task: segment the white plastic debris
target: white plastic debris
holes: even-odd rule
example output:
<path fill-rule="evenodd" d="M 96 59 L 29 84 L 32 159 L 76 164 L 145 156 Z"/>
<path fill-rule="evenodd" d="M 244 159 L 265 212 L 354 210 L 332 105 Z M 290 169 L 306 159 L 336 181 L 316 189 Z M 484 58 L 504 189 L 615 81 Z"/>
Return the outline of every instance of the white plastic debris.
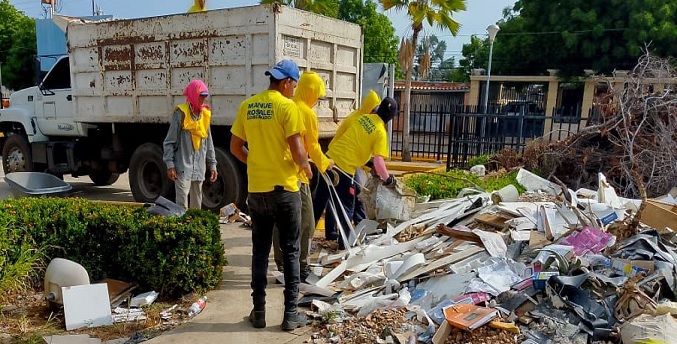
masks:
<path fill-rule="evenodd" d="M 143 293 L 136 296 L 131 299 L 130 306 L 133 307 L 140 307 L 152 304 L 157 298 L 160 294 L 154 291 L 150 291 L 150 292 Z"/>

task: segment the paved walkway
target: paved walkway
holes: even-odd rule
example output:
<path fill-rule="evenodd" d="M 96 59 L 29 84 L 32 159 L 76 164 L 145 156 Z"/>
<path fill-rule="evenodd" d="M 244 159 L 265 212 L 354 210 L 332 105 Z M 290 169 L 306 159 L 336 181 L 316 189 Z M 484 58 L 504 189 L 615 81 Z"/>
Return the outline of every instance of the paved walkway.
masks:
<path fill-rule="evenodd" d="M 300 328 L 292 332 L 285 332 L 280 329 L 283 313 L 283 286 L 276 284 L 270 276 L 267 292 L 267 327 L 263 329 L 256 329 L 251 326 L 247 318 L 252 306 L 250 293 L 251 261 L 251 232 L 239 224 L 222 225 L 222 236 L 229 265 L 225 267 L 220 287 L 216 290 L 207 293 L 209 300 L 204 311 L 188 322 L 145 343 L 153 344 L 168 343 L 204 344 L 217 343 L 285 344 L 290 343 L 303 343 L 310 338 L 312 331 L 311 327 Z"/>

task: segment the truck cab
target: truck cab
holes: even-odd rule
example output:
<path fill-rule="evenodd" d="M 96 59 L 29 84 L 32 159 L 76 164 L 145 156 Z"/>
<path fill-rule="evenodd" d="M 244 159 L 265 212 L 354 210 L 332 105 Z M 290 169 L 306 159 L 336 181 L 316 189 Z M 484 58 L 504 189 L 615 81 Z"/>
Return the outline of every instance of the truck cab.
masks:
<path fill-rule="evenodd" d="M 74 175 L 89 175 L 96 185 L 108 185 L 117 180 L 118 174 L 94 168 L 90 165 L 79 163 L 74 150 L 78 141 L 87 137 L 89 130 L 96 129 L 96 125 L 75 122 L 69 60 L 67 56 L 59 59 L 49 71 L 39 85 L 27 88 L 13 93 L 10 97 L 8 107 L 0 110 L 0 142 L 3 160 L 3 169 L 5 173 L 28 171 L 48 172 L 61 177 L 68 172 Z"/>
<path fill-rule="evenodd" d="M 63 57 L 53 66 L 39 85 L 16 92 L 10 97 L 10 109 L 17 114 L 21 113 L 28 120 L 33 119 L 35 123 L 37 132 L 41 133 L 44 137 L 32 134 L 29 138 L 29 142 L 42 141 L 46 137 L 81 137 L 86 136 L 87 125 L 74 123 L 69 61 L 67 57 Z"/>

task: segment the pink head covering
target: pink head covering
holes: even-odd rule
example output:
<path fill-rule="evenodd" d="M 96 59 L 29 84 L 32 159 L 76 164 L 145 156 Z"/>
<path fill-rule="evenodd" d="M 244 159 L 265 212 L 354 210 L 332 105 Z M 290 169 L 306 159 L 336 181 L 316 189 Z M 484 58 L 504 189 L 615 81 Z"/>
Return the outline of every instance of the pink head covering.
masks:
<path fill-rule="evenodd" d="M 185 89 L 183 94 L 186 96 L 188 102 L 191 106 L 194 112 L 203 110 L 199 104 L 199 96 L 208 96 L 209 94 L 208 89 L 205 83 L 199 79 L 195 79 L 190 82 Z M 206 108 L 206 105 L 201 106 Z"/>

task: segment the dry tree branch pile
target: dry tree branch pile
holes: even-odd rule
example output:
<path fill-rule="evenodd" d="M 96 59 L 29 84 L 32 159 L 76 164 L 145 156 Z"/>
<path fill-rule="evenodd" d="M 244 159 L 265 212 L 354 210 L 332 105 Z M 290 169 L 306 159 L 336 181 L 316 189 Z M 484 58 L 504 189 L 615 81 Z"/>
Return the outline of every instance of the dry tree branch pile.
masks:
<path fill-rule="evenodd" d="M 564 141 L 548 142 L 542 139 L 531 142 L 525 149 L 523 156 L 525 167 L 540 171 L 544 175 L 555 175 L 572 188 L 585 187 L 596 189 L 596 172 L 603 172 L 619 193 L 626 197 L 633 198 L 655 197 L 666 193 L 677 184 L 677 92 L 673 77 L 677 79 L 677 73 L 667 60 L 656 57 L 647 53 L 640 58 L 636 67 L 629 73 L 625 82 L 611 86 L 607 104 L 601 105 L 601 123 L 589 126 Z"/>

